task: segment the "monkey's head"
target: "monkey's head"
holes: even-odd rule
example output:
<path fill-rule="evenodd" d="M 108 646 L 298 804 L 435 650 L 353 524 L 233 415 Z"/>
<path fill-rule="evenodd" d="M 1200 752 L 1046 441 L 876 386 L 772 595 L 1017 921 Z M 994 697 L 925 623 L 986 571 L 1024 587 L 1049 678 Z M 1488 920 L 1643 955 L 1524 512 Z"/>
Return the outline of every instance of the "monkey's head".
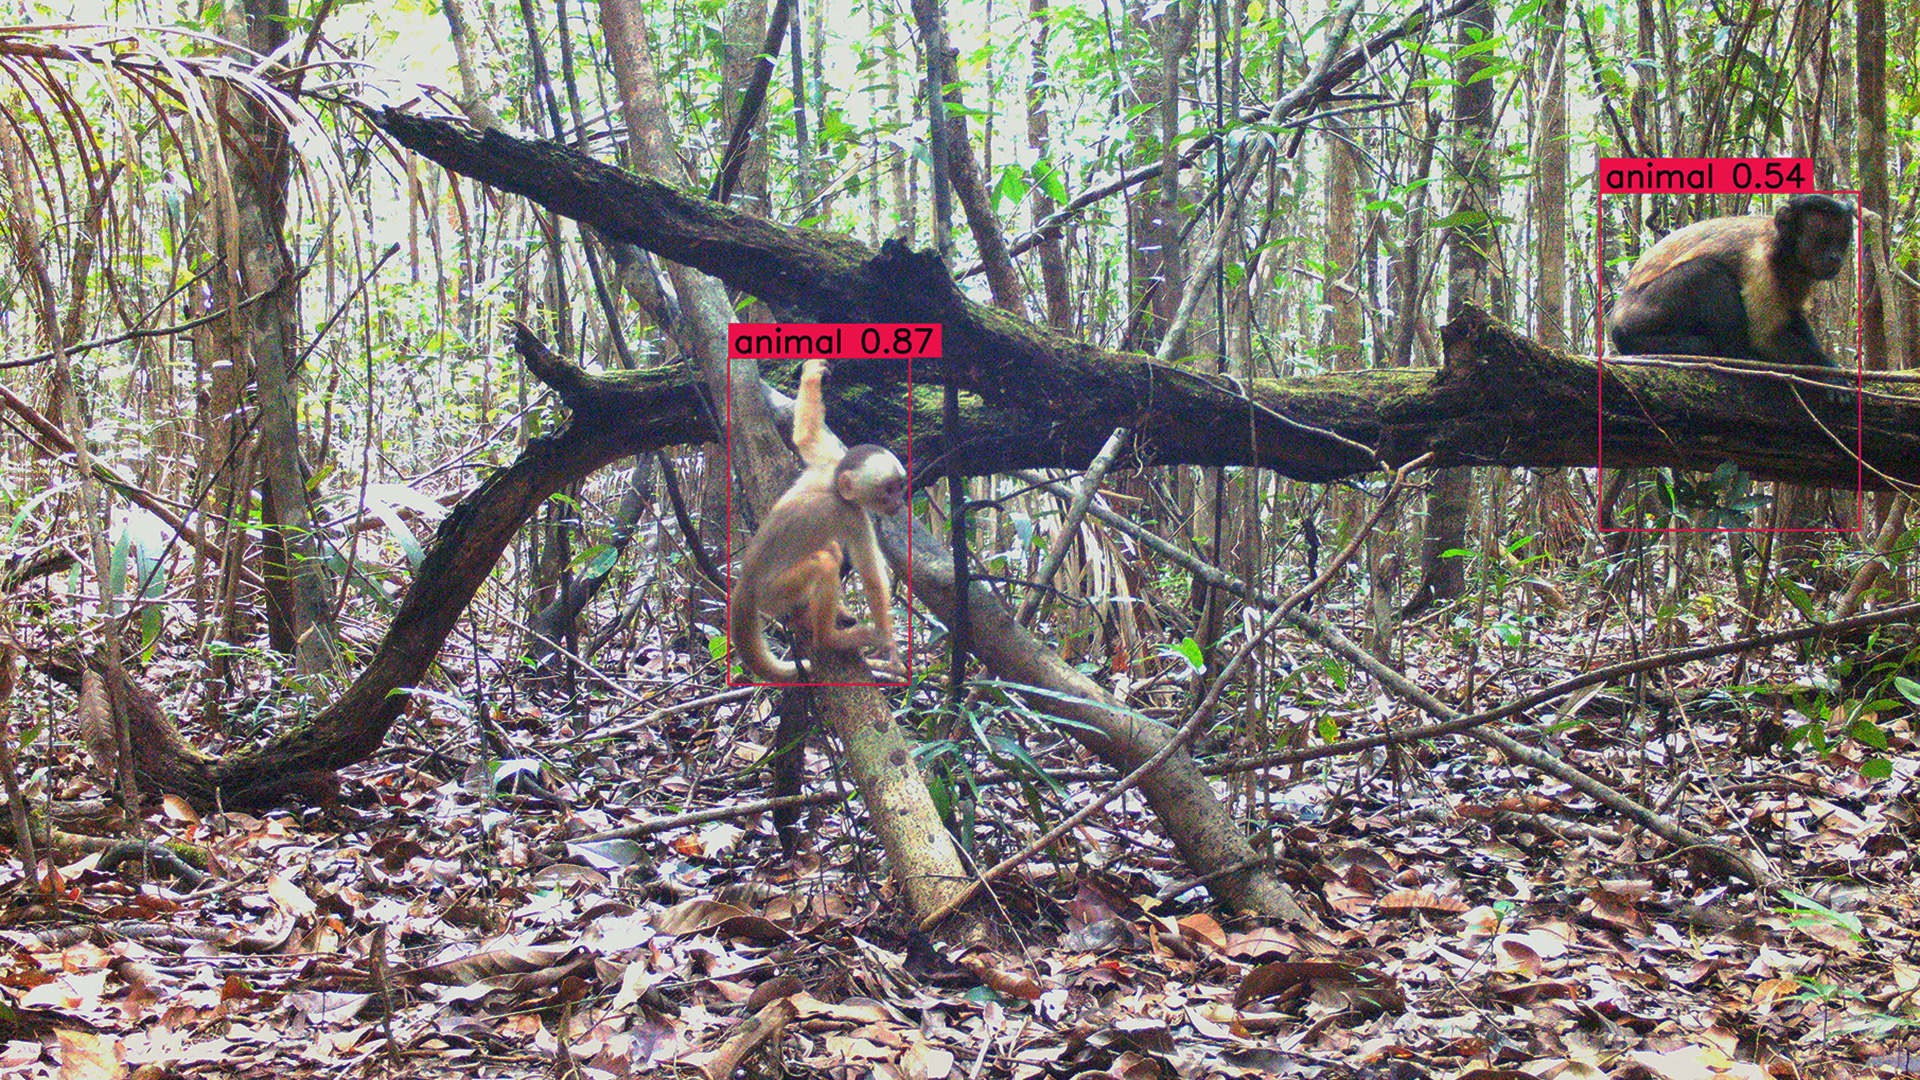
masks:
<path fill-rule="evenodd" d="M 904 503 L 906 488 L 906 471 L 896 456 L 884 447 L 874 444 L 862 444 L 848 449 L 835 471 L 836 490 L 842 499 L 879 514 L 890 516 L 898 512 Z"/>
<path fill-rule="evenodd" d="M 1774 213 L 1777 236 L 1773 259 L 1785 268 L 1813 280 L 1825 280 L 1835 277 L 1845 265 L 1853 234 L 1853 208 L 1846 203 L 1823 195 L 1807 194 L 1794 196 Z"/>

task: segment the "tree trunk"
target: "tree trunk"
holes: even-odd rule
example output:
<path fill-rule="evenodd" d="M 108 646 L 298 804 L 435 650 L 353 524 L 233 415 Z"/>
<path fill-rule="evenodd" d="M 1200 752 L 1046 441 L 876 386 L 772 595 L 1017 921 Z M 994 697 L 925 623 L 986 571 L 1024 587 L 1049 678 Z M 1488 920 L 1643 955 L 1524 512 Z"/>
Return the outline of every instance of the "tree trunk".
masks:
<path fill-rule="evenodd" d="M 1457 318 L 1469 303 L 1484 303 L 1490 291 L 1486 278 L 1487 254 L 1496 238 L 1492 216 L 1498 205 L 1492 152 L 1494 80 L 1479 77 L 1489 55 L 1480 51 L 1460 62 L 1454 93 L 1454 143 L 1456 179 L 1461 188 L 1456 212 L 1480 214 L 1479 219 L 1454 224 L 1448 239 L 1449 277 L 1449 318 Z M 1404 608 L 1409 615 L 1437 602 L 1459 598 L 1465 591 L 1465 559 L 1447 553 L 1465 549 L 1467 524 L 1473 492 L 1473 476 L 1469 469 L 1443 469 L 1429 483 L 1421 553 L 1421 582 Z M 1491 39 L 1495 25 L 1491 3 L 1479 3 L 1462 15 L 1460 44 L 1464 46 Z"/>
<path fill-rule="evenodd" d="M 1038 228 L 1058 207 L 1044 180 L 1054 178 L 1064 186 L 1067 174 L 1054 162 L 1047 89 L 1050 83 L 1048 49 L 1050 22 L 1046 0 L 1030 0 L 1031 70 L 1027 86 L 1028 145 L 1035 152 L 1036 176 L 1030 199 L 1033 227 Z M 1070 332 L 1074 321 L 1069 295 L 1064 245 L 1056 233 L 1039 241 L 1038 259 L 1045 298 L 1048 325 L 1063 332 Z"/>
<path fill-rule="evenodd" d="M 252 370 L 258 393 L 258 448 L 263 536 L 262 576 L 266 579 L 270 638 L 275 649 L 291 655 L 301 676 L 333 671 L 337 663 L 336 630 L 332 620 L 330 583 L 317 537 L 301 451 L 298 378 L 299 348 L 296 296 L 283 234 L 291 157 L 286 132 L 276 118 L 233 89 L 223 87 L 220 112 L 232 180 L 233 216 L 216 215 L 223 233 L 220 249 L 231 257 L 226 274 L 219 276 L 231 302 L 259 297 L 233 314 L 243 352 L 230 358 L 238 371 Z M 245 0 L 240 13 L 245 25 L 230 28 L 230 34 L 259 56 L 271 55 L 287 43 L 288 14 L 286 0 Z"/>
<path fill-rule="evenodd" d="M 1567 349 L 1567 188 L 1570 157 L 1567 141 L 1565 82 L 1565 42 L 1566 0 L 1546 0 L 1542 10 L 1537 134 L 1534 157 L 1539 166 L 1534 189 L 1534 213 L 1538 230 L 1534 337 L 1550 348 Z M 1547 551 L 1565 557 L 1582 543 L 1584 532 L 1564 470 L 1541 473 L 1533 511 L 1536 533 Z"/>

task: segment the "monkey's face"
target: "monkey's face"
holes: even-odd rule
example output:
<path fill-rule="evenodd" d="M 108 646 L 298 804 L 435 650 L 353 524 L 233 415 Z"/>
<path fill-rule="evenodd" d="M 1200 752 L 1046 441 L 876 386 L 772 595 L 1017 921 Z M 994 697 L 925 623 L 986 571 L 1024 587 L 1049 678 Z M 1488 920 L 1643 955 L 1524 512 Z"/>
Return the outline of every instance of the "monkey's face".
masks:
<path fill-rule="evenodd" d="M 889 516 L 897 513 L 904 504 L 906 482 L 904 476 L 895 476 L 878 483 L 874 486 L 870 505 L 880 513 Z"/>
<path fill-rule="evenodd" d="M 889 517 L 903 507 L 906 488 L 906 472 L 897 457 L 883 447 L 871 444 L 865 444 L 851 449 L 842 460 L 836 475 L 836 488 L 843 499 Z"/>
<path fill-rule="evenodd" d="M 1845 265 L 1852 237 L 1852 223 L 1849 217 L 1826 212 L 1813 211 L 1800 213 L 1794 244 L 1794 263 L 1810 277 L 1816 280 L 1825 280 L 1837 276 Z"/>

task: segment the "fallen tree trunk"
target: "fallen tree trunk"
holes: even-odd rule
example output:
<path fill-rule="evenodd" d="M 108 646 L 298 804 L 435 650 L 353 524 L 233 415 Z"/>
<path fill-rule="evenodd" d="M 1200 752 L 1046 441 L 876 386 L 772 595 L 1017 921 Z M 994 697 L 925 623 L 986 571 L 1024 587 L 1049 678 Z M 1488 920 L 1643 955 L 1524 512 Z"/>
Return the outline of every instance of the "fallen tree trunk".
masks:
<path fill-rule="evenodd" d="M 1129 460 L 1144 464 L 1253 465 L 1305 482 L 1329 482 L 1433 454 L 1431 466 L 1579 467 L 1605 463 L 1611 467 L 1658 465 L 1707 471 L 1730 461 L 1757 477 L 1819 486 L 1883 488 L 1920 480 L 1920 398 L 1872 395 L 1863 404 L 1858 426 L 1852 400 L 1832 401 L 1823 389 L 1804 391 L 1811 415 L 1774 375 L 1744 373 L 1714 362 L 1655 367 L 1597 362 L 1542 347 L 1472 311 L 1447 328 L 1446 367 L 1330 373 L 1246 384 L 1066 339 L 960 295 L 937 258 L 890 242 L 877 252 L 845 236 L 776 224 L 629 173 L 569 149 L 387 111 L 375 119 L 394 139 L 454 171 L 526 197 L 612 237 L 695 267 L 765 301 L 787 322 L 942 322 L 946 362 L 915 373 L 937 383 L 957 371 L 962 389 L 980 398 L 964 419 L 965 445 L 945 446 L 932 404 L 914 418 L 915 457 L 961 474 L 1086 465 L 1117 426 L 1134 431 Z M 841 364 L 835 380 L 884 387 L 830 417 L 843 438 L 899 445 L 907 428 L 900 364 Z M 612 392 L 621 375 L 608 375 L 600 385 Z"/>

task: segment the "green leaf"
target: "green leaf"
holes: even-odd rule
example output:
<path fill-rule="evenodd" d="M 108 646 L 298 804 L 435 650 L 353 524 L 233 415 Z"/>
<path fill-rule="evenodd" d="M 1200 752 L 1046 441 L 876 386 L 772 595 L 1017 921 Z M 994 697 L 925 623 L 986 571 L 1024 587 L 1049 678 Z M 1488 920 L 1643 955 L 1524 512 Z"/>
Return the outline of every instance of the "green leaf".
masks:
<path fill-rule="evenodd" d="M 608 840 L 573 842 L 567 844 L 568 851 L 586 861 L 589 865 L 604 869 L 630 867 L 644 863 L 646 859 L 646 848 L 635 840 L 617 838 Z"/>
<path fill-rule="evenodd" d="M 1779 583 L 1780 592 L 1796 609 L 1804 617 L 1811 621 L 1817 621 L 1817 613 L 1813 599 L 1795 582 L 1782 578 Z"/>
<path fill-rule="evenodd" d="M 1057 795 L 1064 797 L 1067 793 L 1066 788 L 1051 776 L 1020 741 L 1003 735 L 994 735 L 990 741 L 997 756 L 1018 763 L 1023 772 L 1043 782 Z"/>
<path fill-rule="evenodd" d="M 1890 742 L 1884 731 L 1871 720 L 1863 718 L 1854 721 L 1848 733 L 1856 740 L 1877 750 L 1886 750 Z"/>
<path fill-rule="evenodd" d="M 365 488 L 364 509 L 379 520 L 400 548 L 412 568 L 418 569 L 425 557 L 424 550 L 402 518 L 399 510 L 410 509 L 428 521 L 437 521 L 446 514 L 445 508 L 432 498 L 407 485 L 396 483 L 374 483 Z"/>
<path fill-rule="evenodd" d="M 141 613 L 141 643 L 139 652 L 142 662 L 150 662 L 155 647 L 165 626 L 166 611 L 163 604 L 148 604 Z"/>
<path fill-rule="evenodd" d="M 17 535 L 23 523 L 47 500 L 72 490 L 75 485 L 71 483 L 61 483 L 49 486 L 28 500 L 14 517 L 3 539 L 10 540 Z"/>
<path fill-rule="evenodd" d="M 1034 179 L 1051 199 L 1060 204 L 1068 202 L 1070 198 L 1065 185 L 1063 172 L 1049 160 L 1036 162 L 1033 171 Z"/>
<path fill-rule="evenodd" d="M 984 688 L 1002 690 L 1030 697 L 1046 699 L 1111 713 L 1153 726 L 1161 726 L 1161 722 L 1138 710 L 1119 703 L 1094 701 L 1078 695 L 1065 693 L 1046 688 L 1002 680 L 983 679 L 974 681 L 972 685 Z M 1049 723 L 1068 726 L 1091 732 L 1097 732 L 1099 728 L 1085 723 L 1050 715 Z"/>
<path fill-rule="evenodd" d="M 1198 672 L 1204 672 L 1204 653 L 1202 649 L 1192 637 L 1187 636 L 1171 648 L 1184 659 Z"/>
<path fill-rule="evenodd" d="M 1001 169 L 993 194 L 993 199 L 997 202 L 1003 201 L 1010 205 L 1017 206 L 1025 202 L 1030 190 L 1030 184 L 1026 173 L 1017 166 L 1010 165 Z"/>
<path fill-rule="evenodd" d="M 1508 43 L 1506 38 L 1500 35 L 1494 35 L 1462 47 L 1453 54 L 1455 62 L 1497 49 Z"/>
<path fill-rule="evenodd" d="M 1486 213 L 1476 210 L 1461 210 L 1447 216 L 1429 225 L 1433 229 L 1441 229 L 1460 228 L 1464 226 L 1485 223 L 1488 219 Z"/>
<path fill-rule="evenodd" d="M 1857 936 L 1863 936 L 1863 928 L 1858 918 L 1848 913 L 1837 912 L 1802 894 L 1783 889 L 1780 894 L 1798 905 L 1798 909 L 1791 909 L 1786 913 L 1798 916 L 1794 921 L 1795 926 L 1807 926 L 1823 921 L 1842 927 Z"/>
<path fill-rule="evenodd" d="M 374 504 L 369 507 L 369 512 L 380 521 L 402 551 L 410 566 L 417 571 L 424 560 L 425 552 L 410 530 L 391 507 L 381 504 Z"/>
<path fill-rule="evenodd" d="M 592 546 L 581 552 L 574 560 L 575 573 L 582 577 L 597 578 L 605 576 L 618 561 L 619 553 L 612 545 L 603 543 Z"/>
<path fill-rule="evenodd" d="M 470 715 L 472 710 L 470 701 L 444 692 L 422 687 L 407 687 L 396 689 L 390 693 L 423 697 L 448 707 L 453 713 L 464 717 Z"/>
<path fill-rule="evenodd" d="M 1920 705 L 1920 683 L 1903 676 L 1896 676 L 1892 681 L 1895 690 L 1908 701 L 1916 705 Z"/>
<path fill-rule="evenodd" d="M 937 772 L 926 773 L 926 786 L 938 816 L 943 820 L 952 818 L 955 801 L 955 794 L 953 788 L 943 775 Z"/>
<path fill-rule="evenodd" d="M 104 598 L 113 601 L 125 592 L 127 563 L 132 541 L 131 533 L 124 528 L 117 530 L 109 558 L 108 574 Z"/>

